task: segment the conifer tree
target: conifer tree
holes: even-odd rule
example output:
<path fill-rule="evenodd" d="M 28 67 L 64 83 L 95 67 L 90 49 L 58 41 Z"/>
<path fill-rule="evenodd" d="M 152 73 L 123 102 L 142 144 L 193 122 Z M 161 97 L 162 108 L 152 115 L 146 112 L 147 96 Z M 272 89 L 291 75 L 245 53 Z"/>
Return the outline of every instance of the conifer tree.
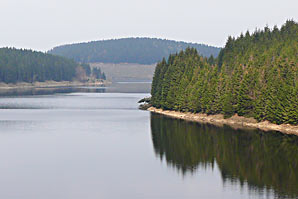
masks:
<path fill-rule="evenodd" d="M 188 48 L 183 52 L 170 55 L 167 62 L 164 60 L 157 65 L 152 85 L 152 100 L 154 106 L 173 110 L 199 112 L 203 113 L 212 114 L 223 113 L 227 118 L 235 114 L 247 117 L 253 117 L 259 121 L 267 120 L 273 123 L 280 124 L 285 123 L 294 124 L 298 124 L 298 97 L 297 93 L 298 71 L 298 62 L 297 58 L 298 50 L 298 24 L 293 21 L 288 21 L 279 29 L 275 27 L 272 31 L 267 27 L 263 30 L 257 30 L 253 33 L 247 32 L 238 38 L 229 37 L 225 47 L 221 51 L 217 59 L 201 57 L 196 50 Z"/>

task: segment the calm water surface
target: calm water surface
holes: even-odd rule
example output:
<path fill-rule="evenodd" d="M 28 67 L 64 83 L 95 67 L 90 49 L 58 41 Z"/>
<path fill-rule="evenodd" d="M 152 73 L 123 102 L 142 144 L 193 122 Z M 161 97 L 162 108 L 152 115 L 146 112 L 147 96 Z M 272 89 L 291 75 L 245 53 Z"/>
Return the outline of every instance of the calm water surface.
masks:
<path fill-rule="evenodd" d="M 145 198 L 219 198 L 223 199 L 270 198 L 298 198 L 298 143 L 297 138 L 276 133 L 263 133 L 259 131 L 250 131 L 236 130 L 226 127 L 222 128 L 208 125 L 202 125 L 165 117 L 138 110 L 136 102 L 142 98 L 148 96 L 148 90 L 141 89 L 136 85 L 137 90 L 131 89 L 125 90 L 123 84 L 121 89 L 117 91 L 116 86 L 111 89 L 73 88 L 53 89 L 49 92 L 43 91 L 30 91 L 21 95 L 16 92 L 0 98 L 0 198 L 9 199 L 46 199 Z"/>

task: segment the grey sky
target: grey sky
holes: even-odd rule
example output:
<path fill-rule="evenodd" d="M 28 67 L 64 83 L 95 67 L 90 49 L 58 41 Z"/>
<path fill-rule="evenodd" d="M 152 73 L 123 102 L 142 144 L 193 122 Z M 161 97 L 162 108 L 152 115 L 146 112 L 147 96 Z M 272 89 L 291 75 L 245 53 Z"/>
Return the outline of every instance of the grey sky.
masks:
<path fill-rule="evenodd" d="M 19 48 L 28 48 L 45 51 L 57 45 L 94 40 L 127 37 L 155 37 L 202 43 L 218 46 L 223 46 L 228 36 L 231 35 L 236 36 L 248 29 L 252 31 L 257 27 L 262 28 L 267 24 L 271 27 L 275 24 L 279 26 L 289 19 L 298 20 L 298 0 L 292 0 L 174 0 L 56 0 L 0 0 L 0 46 L 13 46 Z"/>

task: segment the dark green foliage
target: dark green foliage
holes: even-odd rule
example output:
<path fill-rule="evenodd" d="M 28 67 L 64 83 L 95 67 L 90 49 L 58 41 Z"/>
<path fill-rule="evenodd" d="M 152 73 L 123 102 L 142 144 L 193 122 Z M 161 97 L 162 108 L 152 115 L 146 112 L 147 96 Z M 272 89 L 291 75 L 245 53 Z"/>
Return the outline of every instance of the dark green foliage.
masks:
<path fill-rule="evenodd" d="M 102 73 L 100 68 L 93 68 L 92 70 L 92 74 L 94 78 L 99 79 L 107 80 L 106 79 L 106 77 L 104 73 Z"/>
<path fill-rule="evenodd" d="M 293 21 L 287 21 L 280 29 L 275 28 L 271 31 L 268 27 L 261 31 L 257 31 L 252 34 L 248 32 L 236 39 L 229 36 L 226 46 L 220 53 L 218 59 L 210 58 L 205 58 L 197 54 L 196 49 L 188 48 L 178 54 L 170 55 L 168 61 L 164 60 L 157 65 L 152 85 L 152 105 L 159 108 L 183 111 L 199 112 L 209 114 L 215 114 L 219 113 L 224 114 L 226 118 L 238 113 L 239 116 L 253 117 L 260 121 L 267 120 L 277 124 L 287 123 L 292 124 L 298 124 L 298 97 L 297 93 L 298 81 L 298 24 Z"/>
<path fill-rule="evenodd" d="M 11 48 L 0 48 L 0 82 L 10 83 L 25 82 L 32 82 L 39 81 L 41 82 L 49 80 L 60 81 L 71 81 L 75 77 L 76 73 L 76 67 L 78 67 L 78 64 L 71 60 L 61 57 L 47 54 L 40 52 L 35 52 L 31 50 L 19 50 Z M 84 66 L 85 70 L 89 67 Z"/>
<path fill-rule="evenodd" d="M 91 69 L 89 64 L 83 64 L 85 63 L 81 64 L 81 66 L 85 71 L 86 75 L 89 76 L 91 75 Z"/>
<path fill-rule="evenodd" d="M 218 127 L 206 124 L 195 123 L 174 119 L 153 113 L 151 116 L 151 133 L 152 141 L 156 155 L 163 161 L 166 161 L 169 166 L 175 168 L 183 174 L 194 173 L 198 170 L 213 168 L 216 164 L 222 176 L 223 182 L 241 183 L 241 187 L 246 184 L 255 193 L 260 192 L 260 197 L 253 195 L 257 198 L 263 198 L 265 190 L 276 193 L 274 198 L 298 198 L 298 146 L 298 137 L 285 135 L 274 132 L 268 132 L 264 133 L 258 130 L 249 130 L 233 129 L 229 127 Z"/>
<path fill-rule="evenodd" d="M 94 41 L 86 43 L 73 44 L 56 47 L 48 52 L 49 53 L 66 57 L 73 59 L 78 62 L 88 63 L 91 62 L 114 63 L 128 63 L 151 64 L 156 63 L 164 57 L 168 57 L 170 53 L 175 53 L 185 49 L 188 47 L 196 48 L 201 55 L 208 57 L 212 55 L 216 57 L 221 49 L 207 45 L 190 43 L 183 42 L 179 42 L 168 40 L 145 38 L 125 38 L 123 39 L 108 40 L 98 41 Z M 210 58 L 210 62 L 213 62 L 214 58 Z"/>

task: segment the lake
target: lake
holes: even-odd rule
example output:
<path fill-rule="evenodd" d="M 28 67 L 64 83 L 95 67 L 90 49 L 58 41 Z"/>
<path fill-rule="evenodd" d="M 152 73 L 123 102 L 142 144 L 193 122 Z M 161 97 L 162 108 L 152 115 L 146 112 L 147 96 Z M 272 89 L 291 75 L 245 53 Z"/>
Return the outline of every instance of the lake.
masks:
<path fill-rule="evenodd" d="M 121 198 L 129 199 L 138 198 L 214 198 L 226 199 L 271 198 L 298 198 L 298 139 L 294 136 L 288 136 L 275 132 L 264 132 L 256 130 L 238 130 L 225 126 L 221 127 L 184 121 L 139 110 L 137 100 L 149 96 L 150 84 L 122 82 L 107 88 L 91 88 L 87 87 L 71 88 L 32 89 L 24 91 L 15 91 L 1 94 L 0 101 L 0 198 L 11 199 L 68 199 Z"/>

